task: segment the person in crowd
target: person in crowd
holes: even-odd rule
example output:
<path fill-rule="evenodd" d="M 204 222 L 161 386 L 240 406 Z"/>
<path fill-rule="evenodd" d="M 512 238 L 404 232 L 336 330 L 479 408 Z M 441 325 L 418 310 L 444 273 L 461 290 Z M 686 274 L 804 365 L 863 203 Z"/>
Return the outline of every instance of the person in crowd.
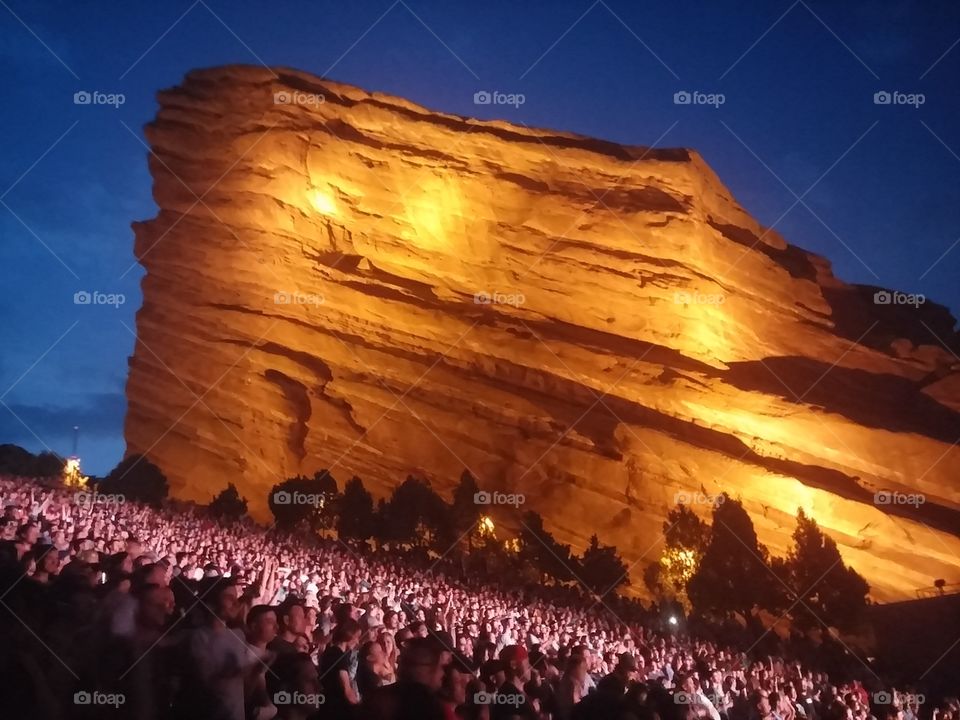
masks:
<path fill-rule="evenodd" d="M 571 655 L 567 658 L 564 672 L 559 682 L 555 700 L 557 720 L 570 720 L 575 706 L 585 697 L 583 691 L 587 669 L 587 660 L 581 655 Z"/>
<path fill-rule="evenodd" d="M 306 632 L 306 614 L 304 606 L 296 596 L 289 596 L 280 606 L 277 612 L 280 627 L 278 635 L 268 644 L 268 649 L 278 655 L 286 653 L 297 653 L 296 640 Z"/>
<path fill-rule="evenodd" d="M 524 685 L 531 679 L 531 669 L 528 651 L 521 645 L 509 645 L 500 652 L 500 660 L 503 664 L 505 678 L 504 682 L 491 697 L 491 720 L 538 720 L 539 704 L 537 700 L 528 698 Z"/>
<path fill-rule="evenodd" d="M 379 642 L 371 640 L 364 643 L 359 650 L 359 662 L 356 679 L 360 697 L 363 698 L 368 696 L 377 688 L 385 684 L 385 679 L 388 675 L 386 667 L 386 654 Z"/>
<path fill-rule="evenodd" d="M 352 708 L 360 702 L 350 674 L 351 653 L 358 647 L 361 630 L 359 623 L 348 615 L 334 629 L 331 641 L 321 657 L 319 665 L 320 680 L 325 696 L 325 712 L 332 720 L 347 720 L 353 715 Z"/>
<path fill-rule="evenodd" d="M 256 685 L 250 676 L 263 669 L 262 659 L 252 651 L 236 624 L 239 608 L 237 587 L 229 578 L 211 577 L 201 586 L 198 602 L 199 626 L 190 631 L 187 641 L 188 660 L 193 682 L 188 695 L 183 700 L 181 711 L 192 717 L 204 717 L 213 720 L 244 720 L 246 711 L 245 689 Z"/>
<path fill-rule="evenodd" d="M 443 708 L 445 720 L 457 720 L 465 716 L 467 709 L 468 688 L 475 679 L 475 675 L 470 666 L 471 662 L 466 655 L 456 652 L 451 655 L 449 662 L 445 665 L 442 683 L 439 695 Z"/>
<path fill-rule="evenodd" d="M 194 506 L 174 502 L 158 508 L 135 503 L 79 505 L 73 490 L 0 475 L 0 694 L 4 717 L 163 720 L 269 720 L 273 717 L 298 719 L 447 720 L 594 720 L 960 720 L 955 697 L 921 701 L 915 689 L 885 690 L 857 658 L 829 655 L 830 642 L 817 648 L 800 637 L 761 643 L 733 627 L 688 635 L 662 631 L 659 612 L 624 598 L 612 598 L 602 613 L 572 588 L 525 588 L 494 585 L 398 550 L 347 548 L 336 541 L 260 529 L 247 520 L 225 523 Z M 122 707 L 87 706 L 73 699 L 95 691 L 125 698 Z"/>
<path fill-rule="evenodd" d="M 275 710 L 275 715 L 262 714 L 251 716 L 255 720 L 269 720 L 274 717 L 278 720 L 311 720 L 318 716 L 318 710 L 324 707 L 325 698 L 321 690 L 315 667 L 309 655 L 302 653 L 292 652 L 279 655 L 266 678 L 266 685 L 269 697 Z"/>
<path fill-rule="evenodd" d="M 438 644 L 424 638 L 413 638 L 404 644 L 400 657 L 397 682 L 374 691 L 364 705 L 365 716 L 372 720 L 445 720 L 446 714 L 439 694 L 443 684 L 444 669 Z"/>

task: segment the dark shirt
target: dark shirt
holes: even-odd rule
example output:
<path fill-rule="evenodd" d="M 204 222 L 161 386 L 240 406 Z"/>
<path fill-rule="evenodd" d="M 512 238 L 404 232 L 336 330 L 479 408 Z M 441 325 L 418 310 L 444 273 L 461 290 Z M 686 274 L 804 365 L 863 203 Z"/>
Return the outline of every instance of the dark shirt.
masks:
<path fill-rule="evenodd" d="M 381 686 L 381 678 L 363 662 L 358 665 L 357 672 L 356 681 L 361 700 L 365 698 L 377 688 Z"/>
<path fill-rule="evenodd" d="M 279 656 L 280 655 L 294 653 L 298 652 L 295 646 L 290 642 L 278 636 L 271 641 L 267 646 L 267 649 Z"/>
<path fill-rule="evenodd" d="M 324 705 L 327 711 L 340 713 L 348 707 L 349 703 L 345 694 L 340 675 L 340 670 L 349 674 L 351 651 L 344 651 L 335 645 L 331 645 L 326 648 L 321 656 L 319 664 L 319 676 L 325 698 Z"/>
<path fill-rule="evenodd" d="M 490 714 L 491 720 L 506 720 L 514 718 L 520 718 L 532 720 L 537 720 L 538 716 L 524 692 L 508 681 L 499 688 L 490 707 Z"/>
<path fill-rule="evenodd" d="M 397 683 L 375 689 L 364 701 L 361 716 L 365 720 L 445 720 L 446 715 L 442 704 L 435 695 L 426 687 L 417 683 L 402 681 Z"/>

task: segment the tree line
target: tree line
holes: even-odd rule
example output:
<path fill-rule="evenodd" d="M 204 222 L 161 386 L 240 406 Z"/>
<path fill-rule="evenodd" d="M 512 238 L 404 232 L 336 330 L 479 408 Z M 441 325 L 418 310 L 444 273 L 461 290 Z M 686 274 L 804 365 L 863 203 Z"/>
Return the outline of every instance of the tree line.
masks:
<path fill-rule="evenodd" d="M 344 543 L 359 545 L 372 542 L 378 547 L 414 552 L 450 563 L 481 562 L 488 571 L 517 581 L 581 587 L 595 594 L 606 595 L 629 581 L 628 569 L 614 546 L 603 545 L 595 534 L 582 554 L 575 554 L 570 546 L 559 542 L 545 529 L 542 517 L 534 511 L 518 511 L 512 520 L 514 537 L 499 538 L 489 505 L 482 500 L 487 495 L 468 471 L 463 472 L 448 502 L 423 479 L 411 475 L 393 489 L 389 497 L 376 501 L 358 476 L 347 481 L 341 490 L 330 472 L 322 470 L 310 477 L 298 476 L 274 485 L 266 498 L 278 529 L 336 535 Z M 214 501 L 214 505 L 241 509 L 239 494 L 231 484 Z"/>
<path fill-rule="evenodd" d="M 543 518 L 535 511 L 516 512 L 512 537 L 500 539 L 476 479 L 464 470 L 448 503 L 423 479 L 411 476 L 394 488 L 390 496 L 376 502 L 359 477 L 352 477 L 341 490 L 331 473 L 323 469 L 311 477 L 297 476 L 273 485 L 266 500 L 278 528 L 288 532 L 334 535 L 347 544 L 373 543 L 378 547 L 432 555 L 440 562 L 477 563 L 511 581 L 580 588 L 603 598 L 630 582 L 628 568 L 615 546 L 603 545 L 595 534 L 580 556 L 545 529 Z M 709 523 L 700 517 L 688 504 L 678 503 L 663 520 L 663 549 L 659 559 L 645 567 L 642 582 L 657 600 L 677 603 L 696 616 L 717 621 L 738 616 L 748 625 L 759 626 L 761 611 L 789 617 L 796 628 L 804 630 L 831 627 L 850 632 L 861 624 L 868 602 L 869 584 L 844 562 L 835 542 L 800 508 L 790 547 L 785 557 L 773 557 L 757 537 L 752 521 L 740 501 L 724 493 L 714 500 Z M 166 499 L 169 487 L 161 470 L 141 455 L 130 455 L 104 478 L 91 478 L 91 489 L 158 506 Z M 53 477 L 62 474 L 64 459 L 50 452 L 35 455 L 15 445 L 0 445 L 0 472 L 29 477 Z M 209 504 L 210 513 L 226 521 L 247 515 L 247 502 L 231 483 Z"/>
<path fill-rule="evenodd" d="M 868 603 L 869 586 L 864 578 L 844 563 L 836 544 L 802 508 L 798 508 L 792 544 L 785 557 L 773 557 L 758 539 L 752 521 L 740 502 L 723 493 L 714 501 L 710 524 L 701 519 L 689 505 L 679 504 L 669 512 L 663 524 L 664 547 L 659 561 L 648 566 L 644 573 L 644 583 L 655 596 L 676 600 L 700 616 L 712 618 L 730 618 L 738 615 L 749 625 L 759 623 L 759 610 L 790 617 L 794 627 L 804 631 L 831 628 L 852 632 L 862 624 Z"/>

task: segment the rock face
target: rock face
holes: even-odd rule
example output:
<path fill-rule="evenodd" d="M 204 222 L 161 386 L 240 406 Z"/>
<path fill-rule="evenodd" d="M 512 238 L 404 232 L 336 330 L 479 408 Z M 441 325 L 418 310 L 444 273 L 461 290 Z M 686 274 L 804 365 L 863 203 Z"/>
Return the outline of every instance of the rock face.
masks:
<path fill-rule="evenodd" d="M 205 501 L 232 481 L 263 517 L 268 488 L 285 477 L 329 467 L 341 483 L 356 473 L 380 496 L 413 472 L 446 494 L 466 466 L 487 489 L 521 493 L 560 538 L 581 550 L 593 532 L 622 549 L 638 587 L 644 564 L 658 558 L 662 520 L 681 492 L 694 501 L 724 491 L 743 498 L 763 541 L 778 555 L 789 545 L 797 507 L 804 507 L 837 540 L 845 557 L 867 577 L 878 600 L 908 597 L 937 578 L 960 581 L 960 492 L 956 475 L 960 454 L 960 376 L 954 320 L 942 306 L 875 304 L 873 289 L 836 280 L 827 262 L 765 231 L 743 209 L 693 150 L 628 147 L 569 134 L 447 115 L 295 71 L 227 66 L 191 73 L 181 86 L 161 93 L 158 118 L 147 127 L 158 217 L 135 225 L 136 254 L 147 271 L 128 383 L 127 451 L 145 454 L 164 469 L 177 496 Z M 875 503 L 876 491 L 898 492 L 892 504 Z"/>

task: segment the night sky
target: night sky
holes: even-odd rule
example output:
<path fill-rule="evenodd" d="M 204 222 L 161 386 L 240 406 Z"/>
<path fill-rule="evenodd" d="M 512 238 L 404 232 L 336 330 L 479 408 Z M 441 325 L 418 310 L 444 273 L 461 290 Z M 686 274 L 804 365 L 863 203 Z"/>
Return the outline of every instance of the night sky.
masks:
<path fill-rule="evenodd" d="M 439 0 L 258 2 L 211 0 L 124 3 L 65 0 L 0 0 L 0 58 L 4 89 L 0 107 L 0 265 L 4 290 L 0 296 L 0 441 L 70 454 L 72 426 L 81 425 L 80 451 L 86 472 L 105 473 L 122 458 L 127 358 L 132 352 L 142 270 L 133 257 L 131 222 L 155 216 L 142 128 L 156 113 L 155 91 L 177 84 L 189 69 L 231 63 L 284 65 L 406 98 L 440 111 L 576 132 L 628 144 L 695 147 L 749 211 L 792 243 L 829 257 L 841 279 L 921 293 L 958 311 L 960 299 L 960 2 L 778 0 L 681 2 Z M 83 291 L 122 294 L 126 301 L 117 307 L 74 304 L 74 294 Z M 476 91 L 524 94 L 522 106 L 473 104 Z M 123 105 L 75 104 L 74 94 L 82 91 L 124 95 Z M 723 94 L 723 104 L 675 104 L 675 93 Z M 876 104 L 875 92 L 896 93 L 892 103 Z"/>

